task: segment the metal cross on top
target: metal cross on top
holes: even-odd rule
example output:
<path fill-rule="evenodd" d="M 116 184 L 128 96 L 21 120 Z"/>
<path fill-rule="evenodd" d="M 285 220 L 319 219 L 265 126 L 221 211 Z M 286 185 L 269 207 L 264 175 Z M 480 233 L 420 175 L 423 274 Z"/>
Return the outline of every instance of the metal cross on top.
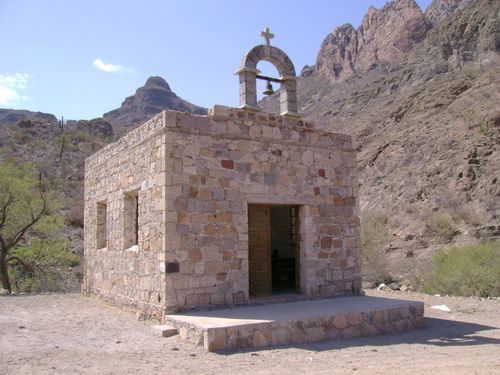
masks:
<path fill-rule="evenodd" d="M 270 46 L 270 40 L 274 38 L 275 35 L 272 33 L 270 31 L 269 27 L 266 27 L 261 33 L 260 35 L 265 38 L 266 44 L 266 45 Z"/>

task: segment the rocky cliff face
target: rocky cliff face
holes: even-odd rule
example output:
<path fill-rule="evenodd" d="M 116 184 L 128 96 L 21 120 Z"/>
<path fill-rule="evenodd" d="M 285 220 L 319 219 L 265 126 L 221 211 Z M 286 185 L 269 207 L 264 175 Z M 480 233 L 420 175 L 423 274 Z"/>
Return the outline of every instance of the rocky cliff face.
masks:
<path fill-rule="evenodd" d="M 492 0 L 476 0 L 467 5 L 468 1 L 435 0 L 430 6 L 446 3 L 449 7 L 446 16 L 442 16 L 442 20 L 433 26 L 433 28 L 428 34 L 424 42 L 412 51 L 409 57 L 409 62 L 424 61 L 440 65 L 442 69 L 458 68 L 469 62 L 483 63 L 488 64 L 497 59 L 496 53 L 499 49 L 500 43 L 498 32 L 498 1 Z M 455 4 L 455 9 L 450 5 Z"/>
<path fill-rule="evenodd" d="M 206 109 L 190 103 L 182 99 L 172 92 L 167 82 L 162 77 L 150 77 L 143 86 L 138 89 L 135 94 L 125 99 L 120 108 L 111 111 L 104 114 L 103 118 L 107 121 L 112 124 L 116 136 L 120 136 L 140 124 L 146 121 L 155 115 L 166 109 L 176 110 L 186 112 L 203 115 L 206 114 Z"/>
<path fill-rule="evenodd" d="M 433 25 L 436 24 L 446 18 L 452 16 L 454 12 L 471 3 L 476 0 L 434 0 L 429 6 L 425 12 L 425 16 L 429 23 Z"/>
<path fill-rule="evenodd" d="M 320 74 L 328 77 L 334 81 L 347 79 L 357 73 L 361 73 L 379 64 L 388 63 L 392 64 L 404 62 L 407 53 L 415 44 L 419 43 L 425 38 L 428 28 L 428 24 L 422 12 L 414 0 L 396 0 L 389 3 L 379 10 L 373 7 L 370 8 L 357 30 L 350 23 L 337 28 L 322 42 L 316 61 L 316 71 Z"/>
<path fill-rule="evenodd" d="M 386 252 L 400 256 L 402 251 L 427 256 L 444 242 L 427 234 L 426 223 L 435 215 L 449 215 L 455 232 L 452 241 L 457 242 L 496 238 L 500 235 L 500 187 L 498 179 L 500 172 L 500 120 L 498 88 L 500 84 L 499 44 L 497 35 L 499 2 L 492 0 L 478 0 L 456 9 L 426 30 L 425 38 L 406 51 L 402 62 L 387 64 L 378 64 L 362 72 L 359 64 L 352 57 L 356 50 L 360 57 L 359 39 L 360 31 L 344 25 L 325 40 L 336 39 L 339 43 L 330 63 L 347 75 L 343 76 L 318 69 L 311 74 L 308 69 L 299 82 L 298 93 L 299 109 L 305 116 L 315 119 L 326 128 L 352 135 L 358 151 L 357 159 L 360 185 L 360 205 L 363 215 L 371 214 L 389 217 L 392 234 Z M 270 97 L 259 104 L 267 110 L 277 111 L 279 103 L 276 97 Z M 333 80 L 325 80 L 327 72 Z"/>
<path fill-rule="evenodd" d="M 475 1 L 476 0 L 434 0 L 424 14 L 414 0 L 394 0 L 379 10 L 371 6 L 358 29 L 349 24 L 338 27 L 326 37 L 321 46 L 316 61 L 315 72 L 328 78 L 332 81 L 342 81 L 356 75 L 360 75 L 382 64 L 386 64 L 394 66 L 401 65 L 407 61 L 409 52 L 416 45 L 425 40 L 430 29 L 436 26 L 441 22 L 449 22 L 453 14 Z M 444 46 L 443 53 L 456 56 L 455 46 Z M 475 30 L 463 29 L 462 41 L 468 41 L 467 34 L 471 34 Z M 462 54 L 461 59 L 468 58 Z"/>
<path fill-rule="evenodd" d="M 361 25 L 358 29 L 358 33 L 360 41 L 358 49 L 359 53 L 359 66 L 361 70 L 365 70 L 378 63 L 390 63 L 403 61 L 406 54 L 414 45 L 422 41 L 425 37 L 427 30 L 427 23 L 423 14 L 414 0 L 396 0 L 384 6 L 381 10 L 371 7 L 363 20 Z"/>

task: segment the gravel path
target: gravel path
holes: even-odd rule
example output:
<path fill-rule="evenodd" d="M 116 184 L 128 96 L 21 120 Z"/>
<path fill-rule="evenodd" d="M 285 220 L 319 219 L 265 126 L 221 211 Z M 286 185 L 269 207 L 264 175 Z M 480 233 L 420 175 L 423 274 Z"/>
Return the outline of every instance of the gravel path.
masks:
<path fill-rule="evenodd" d="M 290 346 L 257 351 L 243 351 L 224 354 L 205 353 L 202 348 L 186 343 L 178 337 L 158 338 L 151 329 L 152 322 L 136 321 L 133 314 L 109 306 L 97 299 L 74 294 L 62 294 L 0 297 L 0 374 L 241 374 L 360 374 L 500 374 L 500 300 L 488 300 L 473 298 L 438 297 L 412 293 L 369 291 L 369 295 L 411 299 L 425 301 L 426 328 L 397 334 Z M 451 313 L 432 309 L 430 306 L 443 304 L 451 308 Z"/>

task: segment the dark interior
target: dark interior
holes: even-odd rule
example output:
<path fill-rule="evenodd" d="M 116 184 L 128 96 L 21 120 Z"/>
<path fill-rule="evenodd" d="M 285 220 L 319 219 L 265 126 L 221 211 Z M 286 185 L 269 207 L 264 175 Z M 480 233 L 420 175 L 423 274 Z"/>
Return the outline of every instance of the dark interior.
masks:
<path fill-rule="evenodd" d="M 272 290 L 273 294 L 279 293 L 296 292 L 295 280 L 296 274 L 296 229 L 296 208 L 288 206 L 276 206 L 271 208 L 271 237 L 272 259 Z"/>

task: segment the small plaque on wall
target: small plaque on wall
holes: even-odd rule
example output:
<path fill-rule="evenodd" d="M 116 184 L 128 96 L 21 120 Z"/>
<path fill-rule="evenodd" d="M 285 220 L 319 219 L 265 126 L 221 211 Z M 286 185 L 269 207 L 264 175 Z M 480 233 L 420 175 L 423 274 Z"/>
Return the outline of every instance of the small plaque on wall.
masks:
<path fill-rule="evenodd" d="M 179 263 L 177 262 L 165 262 L 165 273 L 178 273 L 179 271 Z"/>

